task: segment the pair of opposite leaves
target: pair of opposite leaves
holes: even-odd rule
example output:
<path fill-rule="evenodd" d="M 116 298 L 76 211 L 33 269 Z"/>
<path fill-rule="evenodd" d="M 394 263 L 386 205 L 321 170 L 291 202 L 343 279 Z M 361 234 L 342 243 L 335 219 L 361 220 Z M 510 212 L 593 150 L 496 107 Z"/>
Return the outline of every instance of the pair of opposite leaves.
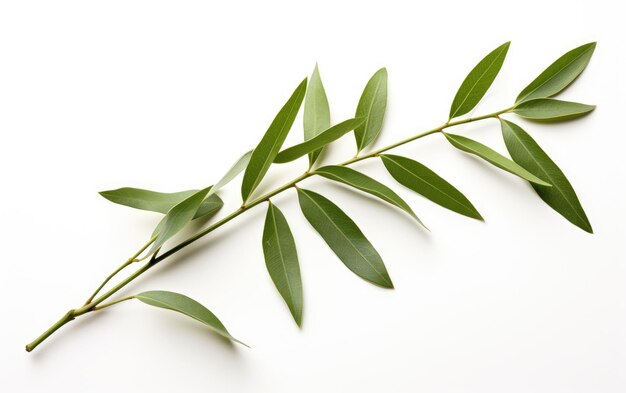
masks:
<path fill-rule="evenodd" d="M 358 151 L 370 145 L 381 131 L 386 106 L 387 74 L 385 69 L 378 70 L 369 81 L 361 97 L 355 117 L 331 127 L 328 101 L 316 66 L 307 90 L 306 79 L 300 84 L 280 111 L 257 147 L 240 158 L 221 180 L 212 187 L 199 191 L 165 194 L 130 188 L 102 192 L 107 199 L 133 207 L 167 213 L 153 234 L 154 243 L 151 252 L 158 251 L 164 242 L 194 218 L 213 215 L 223 204 L 214 193 L 245 168 L 242 190 L 244 203 L 260 183 L 272 163 L 289 162 L 308 154 L 311 168 L 325 146 L 354 129 Z M 484 145 L 463 136 L 443 133 L 455 148 L 477 155 L 498 167 L 527 180 L 546 203 L 576 225 L 589 232 L 591 227 L 573 189 L 562 172 L 529 135 L 514 123 L 500 119 L 505 144 L 513 160 L 508 159 Z M 380 256 L 352 220 L 328 199 L 312 191 L 297 189 L 300 205 L 306 218 L 350 270 L 370 282 L 390 289 L 393 285 Z M 576 117 L 594 110 L 593 106 L 557 100 L 550 98 L 568 86 L 586 68 L 596 44 L 590 43 L 568 52 L 551 65 L 520 93 L 511 111 L 528 119 L 542 121 L 558 121 Z M 270 202 L 267 213 L 263 238 L 263 249 L 269 274 L 288 306 L 296 322 L 301 325 L 303 298 L 299 265 L 293 236 L 282 212 Z M 393 179 L 444 207 L 472 218 L 482 219 L 477 210 L 462 193 L 427 167 L 414 160 L 394 155 L 379 155 Z M 508 42 L 486 55 L 468 75 L 457 92 L 450 109 L 450 119 L 466 114 L 477 105 L 497 76 L 509 47 Z M 313 173 L 371 194 L 402 209 L 421 223 L 407 203 L 385 185 L 361 173 L 342 166 L 327 166 L 317 169 Z M 279 151 L 304 100 L 304 124 L 305 142 L 287 149 Z M 180 307 L 165 307 L 184 313 Z M 221 328 L 210 325 L 219 333 Z M 177 295 L 167 291 L 169 297 Z"/>

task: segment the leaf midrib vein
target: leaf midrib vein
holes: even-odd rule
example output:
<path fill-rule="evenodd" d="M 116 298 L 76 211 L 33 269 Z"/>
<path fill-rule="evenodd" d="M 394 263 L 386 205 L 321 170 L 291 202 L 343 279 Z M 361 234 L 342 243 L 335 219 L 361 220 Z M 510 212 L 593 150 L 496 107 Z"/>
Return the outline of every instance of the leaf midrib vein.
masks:
<path fill-rule="evenodd" d="M 465 102 L 469 97 L 478 83 L 482 80 L 485 75 L 492 67 L 497 61 L 500 57 L 500 55 L 503 49 L 500 50 L 500 51 L 489 65 L 485 71 L 481 74 L 477 80 L 472 86 L 461 103 L 458 106 L 456 111 L 452 114 L 451 118 L 455 117 L 458 112 L 462 107 Z"/>
<path fill-rule="evenodd" d="M 408 169 L 401 164 L 394 160 L 388 157 L 387 156 L 388 159 L 397 165 L 409 174 L 413 176 L 434 188 L 436 190 L 437 190 L 446 196 L 454 202 L 459 205 L 466 211 L 468 212 L 468 207 L 463 204 L 450 195 L 446 192 L 437 187 L 428 181 L 417 175 L 408 170 Z M 470 209 L 469 209 L 470 212 L 472 210 Z"/>
<path fill-rule="evenodd" d="M 575 207 L 566 196 L 559 185 L 558 187 L 556 182 L 554 182 L 553 178 L 542 166 L 539 162 L 529 150 L 514 131 L 511 131 L 513 135 L 528 154 L 542 172 L 547 176 L 551 183 L 553 187 L 559 191 L 563 198 L 568 204 L 578 218 L 582 220 L 582 222 L 587 223 L 587 222 L 579 213 Z"/>
<path fill-rule="evenodd" d="M 361 252 L 349 239 L 349 238 L 336 224 L 332 219 L 326 212 L 315 200 L 305 193 L 304 194 L 318 208 L 328 220 L 344 237 L 348 242 L 355 250 L 367 263 L 383 280 L 383 281 L 388 282 L 388 281 L 376 267 L 372 265 L 372 264 Z"/>
<path fill-rule="evenodd" d="M 522 102 L 523 101 L 540 88 L 551 80 L 555 78 L 553 77 L 561 72 L 575 61 L 577 60 L 584 55 L 589 51 L 589 47 L 587 49 L 577 56 L 554 73 L 553 73 L 551 77 L 547 79 L 539 85 L 534 89 L 527 93 L 525 96 L 518 100 L 518 102 Z"/>
<path fill-rule="evenodd" d="M 289 293 L 291 302 L 294 298 L 293 293 L 289 280 L 289 276 L 288 276 L 283 253 L 279 237 L 274 209 L 273 206 L 270 210 L 272 218 L 272 222 L 275 234 L 276 234 L 276 242 L 280 257 L 281 261 L 281 266 L 285 275 L 285 279 Z"/>

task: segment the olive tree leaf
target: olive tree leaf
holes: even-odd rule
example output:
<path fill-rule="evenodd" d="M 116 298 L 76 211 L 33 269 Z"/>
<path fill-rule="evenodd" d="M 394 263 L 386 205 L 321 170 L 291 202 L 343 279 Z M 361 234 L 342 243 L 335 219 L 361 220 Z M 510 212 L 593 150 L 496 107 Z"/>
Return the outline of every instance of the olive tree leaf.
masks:
<path fill-rule="evenodd" d="M 283 144 L 292 126 L 304 98 L 307 82 L 306 77 L 295 90 L 284 106 L 281 109 L 273 121 L 257 146 L 253 151 L 245 171 L 241 189 L 243 201 L 245 202 L 261 181 Z"/>
<path fill-rule="evenodd" d="M 588 64 L 596 47 L 596 43 L 592 42 L 576 48 L 566 53 L 554 62 L 547 68 L 520 93 L 516 100 L 516 104 L 525 101 L 537 98 L 545 98 L 550 97 L 558 93 L 571 84 L 582 72 Z"/>
<path fill-rule="evenodd" d="M 307 140 L 304 142 L 281 151 L 274 160 L 275 163 L 285 163 L 293 161 L 303 156 L 320 150 L 321 148 L 338 139 L 342 136 L 364 123 L 365 118 L 353 118 L 355 119 L 350 119 L 331 127 L 312 138 Z"/>
<path fill-rule="evenodd" d="M 146 291 L 134 296 L 133 297 L 148 305 L 178 312 L 194 319 L 204 324 L 212 331 L 225 338 L 246 346 L 246 344 L 233 337 L 227 330 L 220 320 L 207 308 L 198 302 L 184 295 L 178 293 L 167 291 Z"/>
<path fill-rule="evenodd" d="M 479 220 L 484 220 L 473 205 L 460 191 L 427 167 L 420 163 L 405 157 L 394 155 L 385 154 L 380 156 L 384 164 L 388 171 L 394 179 L 404 186 L 422 195 L 433 202 L 460 214 Z"/>
<path fill-rule="evenodd" d="M 491 52 L 480 61 L 469 73 L 459 88 L 451 106 L 449 119 L 463 115 L 469 112 L 478 104 L 494 81 L 502 66 L 510 45 L 510 41 L 500 46 Z"/>
<path fill-rule="evenodd" d="M 179 203 L 170 209 L 157 226 L 151 237 L 156 239 L 147 255 L 149 255 L 161 248 L 166 241 L 175 235 L 187 225 L 193 218 L 199 209 L 208 192 L 210 187 L 196 192 Z"/>
<path fill-rule="evenodd" d="M 315 170 L 314 174 L 342 183 L 375 196 L 403 210 L 416 220 L 419 224 L 426 228 L 422 222 L 407 203 L 391 189 L 378 181 L 362 173 L 347 167 L 341 166 L 325 166 Z"/>
<path fill-rule="evenodd" d="M 304 132 L 304 139 L 308 140 L 313 138 L 323 131 L 330 127 L 330 109 L 326 94 L 319 72 L 317 63 L 310 80 L 305 99 L 304 104 L 303 126 Z M 309 154 L 309 165 L 312 166 L 320 155 L 322 148 Z"/>
<path fill-rule="evenodd" d="M 589 113 L 594 110 L 597 106 L 546 98 L 539 98 L 525 101 L 516 106 L 512 111 L 521 117 L 532 120 L 541 121 L 560 121 L 573 119 Z"/>
<path fill-rule="evenodd" d="M 373 246 L 366 238 L 357 226 L 340 208 L 324 197 L 314 192 L 298 188 L 298 196 L 301 209 L 305 217 L 344 264 L 357 275 L 370 282 L 386 288 L 394 288 L 385 266 L 380 256 Z"/>
<path fill-rule="evenodd" d="M 271 278 L 279 292 L 287 304 L 290 311 L 297 325 L 301 327 L 303 307 L 303 294 L 300 269 L 295 242 L 287 221 L 281 211 L 273 204 L 269 202 L 265 223 L 263 235 L 263 248 L 266 266 Z"/>
<path fill-rule="evenodd" d="M 216 192 L 231 181 L 241 172 L 246 168 L 250 160 L 252 153 L 252 149 L 242 155 L 224 175 L 220 180 L 213 185 L 208 194 L 210 196 Z"/>
<path fill-rule="evenodd" d="M 520 127 L 512 122 L 501 119 L 501 126 L 505 144 L 512 158 L 531 172 L 550 181 L 553 187 L 546 187 L 532 183 L 531 185 L 543 201 L 553 209 L 575 225 L 587 232 L 593 233 L 591 225 L 584 211 L 572 186 L 562 171 L 527 133 Z"/>
<path fill-rule="evenodd" d="M 355 117 L 366 117 L 366 122 L 355 130 L 355 135 L 357 146 L 359 152 L 373 142 L 379 134 L 382 128 L 387 102 L 387 72 L 386 68 L 380 68 L 371 78 L 368 82 L 362 94 L 358 104 Z"/>
<path fill-rule="evenodd" d="M 497 167 L 531 182 L 545 186 L 550 186 L 550 184 L 530 172 L 515 162 L 505 157 L 488 147 L 478 142 L 466 137 L 448 133 L 444 133 L 449 142 L 458 149 L 482 158 Z"/>
<path fill-rule="evenodd" d="M 113 190 L 102 191 L 99 194 L 108 200 L 115 203 L 142 210 L 151 211 L 165 214 L 174 206 L 199 191 L 197 190 L 189 190 L 172 193 L 165 193 L 136 188 L 125 187 Z M 193 219 L 207 216 L 211 216 L 218 212 L 223 205 L 223 201 L 216 195 L 212 195 L 204 200 Z"/>

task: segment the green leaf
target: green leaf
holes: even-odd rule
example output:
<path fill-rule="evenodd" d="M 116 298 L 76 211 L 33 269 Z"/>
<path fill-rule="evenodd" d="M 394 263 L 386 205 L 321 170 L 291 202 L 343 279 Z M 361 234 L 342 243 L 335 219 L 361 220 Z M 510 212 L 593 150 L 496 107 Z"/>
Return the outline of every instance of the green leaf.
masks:
<path fill-rule="evenodd" d="M 509 121 L 501 119 L 501 127 L 506 146 L 513 159 L 533 173 L 550 181 L 553 186 L 547 187 L 531 184 L 534 189 L 543 201 L 572 223 L 587 232 L 593 233 L 591 225 L 584 211 L 572 186 L 562 171 L 527 133 L 517 125 Z"/>
<path fill-rule="evenodd" d="M 593 42 L 581 46 L 568 52 L 555 61 L 524 89 L 517 97 L 516 102 L 517 103 L 537 98 L 545 98 L 550 97 L 560 92 L 574 81 L 586 67 L 590 60 L 597 44 Z"/>
<path fill-rule="evenodd" d="M 284 150 L 279 153 L 274 160 L 275 163 L 285 163 L 290 162 L 307 154 L 315 152 L 321 148 L 338 139 L 342 136 L 364 123 L 365 118 L 356 118 L 354 119 L 350 119 L 331 127 L 312 138 L 304 142 Z"/>
<path fill-rule="evenodd" d="M 315 170 L 314 174 L 342 183 L 375 196 L 405 211 L 419 223 L 426 228 L 420 219 L 416 215 L 409 205 L 398 195 L 388 187 L 374 179 L 364 174 L 350 168 L 341 166 L 326 166 Z"/>
<path fill-rule="evenodd" d="M 330 110 L 329 105 L 324 87 L 322 83 L 317 64 L 312 75 L 306 94 L 304 105 L 303 125 L 304 131 L 304 139 L 307 140 L 311 139 L 330 127 Z M 311 167 L 320 155 L 322 149 L 309 153 L 309 163 Z"/>
<path fill-rule="evenodd" d="M 287 304 L 292 315 L 298 326 L 301 326 L 303 305 L 303 294 L 300 270 L 296 248 L 294 239 L 287 222 L 283 214 L 276 206 L 269 202 L 263 235 L 263 248 L 266 266 L 269 273 L 277 289 Z"/>
<path fill-rule="evenodd" d="M 298 188 L 298 197 L 302 212 L 308 221 L 321 236 L 340 259 L 350 270 L 362 278 L 370 282 L 386 288 L 394 288 L 381 257 L 357 226 L 340 208 L 324 197 L 314 192 Z"/>
<path fill-rule="evenodd" d="M 355 130 L 355 135 L 357 146 L 359 152 L 373 142 L 379 134 L 382 128 L 387 102 L 387 72 L 386 68 L 380 68 L 371 78 L 368 82 L 362 94 L 357 107 L 355 118 L 366 117 L 366 122 Z"/>
<path fill-rule="evenodd" d="M 545 186 L 550 186 L 550 184 L 526 170 L 526 169 L 488 147 L 476 141 L 459 135 L 444 133 L 449 142 L 458 149 L 480 157 L 497 167 L 531 182 Z"/>
<path fill-rule="evenodd" d="M 252 153 L 252 149 L 240 157 L 226 173 L 218 182 L 216 182 L 209 192 L 209 195 L 211 195 L 227 184 L 231 181 L 241 172 L 246 168 L 250 160 Z"/>
<path fill-rule="evenodd" d="M 280 149 L 286 138 L 292 126 L 303 100 L 306 91 L 307 79 L 305 78 L 295 90 L 284 106 L 281 109 L 273 121 L 257 146 L 253 151 L 244 175 L 241 191 L 244 203 L 260 183 Z"/>
<path fill-rule="evenodd" d="M 457 189 L 430 169 L 418 162 L 405 157 L 385 154 L 380 156 L 385 166 L 393 178 L 401 184 L 410 189 L 422 195 L 428 199 L 446 208 L 463 215 L 480 220 L 484 220 L 470 201 Z"/>
<path fill-rule="evenodd" d="M 483 97 L 497 76 L 502 66 L 511 42 L 507 42 L 491 52 L 480 61 L 469 73 L 461 85 L 453 101 L 450 111 L 449 119 L 463 115 L 471 111 Z"/>
<path fill-rule="evenodd" d="M 559 121 L 573 119 L 587 114 L 595 109 L 595 105 L 589 105 L 547 98 L 542 98 L 525 101 L 516 106 L 512 111 L 523 118 L 540 121 Z"/>
<path fill-rule="evenodd" d="M 104 191 L 100 192 L 99 194 L 110 201 L 119 204 L 143 210 L 152 211 L 165 214 L 174 206 L 199 191 L 197 190 L 190 190 L 173 193 L 164 193 L 141 189 L 125 187 L 120 189 Z M 217 195 L 213 195 L 203 201 L 194 218 L 199 218 L 207 215 L 211 216 L 218 212 L 223 205 L 223 201 Z"/>
<path fill-rule="evenodd" d="M 161 248 L 165 242 L 176 234 L 186 226 L 193 218 L 199 209 L 210 188 L 208 187 L 193 194 L 170 209 L 157 226 L 151 237 L 156 237 L 151 249 L 148 254 L 149 255 Z"/>
<path fill-rule="evenodd" d="M 204 324 L 212 331 L 228 339 L 246 346 L 246 344 L 232 337 L 220 320 L 209 310 L 201 304 L 194 300 L 184 295 L 178 293 L 166 291 L 147 291 L 134 296 L 138 300 L 149 305 L 181 313 L 194 319 Z"/>

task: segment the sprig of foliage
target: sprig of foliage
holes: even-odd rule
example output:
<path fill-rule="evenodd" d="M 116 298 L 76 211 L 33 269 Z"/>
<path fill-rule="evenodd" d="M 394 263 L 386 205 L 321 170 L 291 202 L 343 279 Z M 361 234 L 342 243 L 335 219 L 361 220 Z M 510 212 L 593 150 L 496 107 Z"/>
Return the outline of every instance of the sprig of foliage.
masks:
<path fill-rule="evenodd" d="M 217 183 L 198 190 L 164 193 L 134 188 L 123 188 L 101 192 L 102 196 L 117 204 L 164 214 L 147 243 L 103 281 L 82 307 L 70 311 L 25 348 L 30 352 L 58 329 L 75 318 L 133 299 L 149 305 L 177 312 L 197 320 L 222 337 L 243 344 L 232 337 L 219 319 L 203 305 L 184 295 L 167 291 L 150 291 L 104 303 L 113 295 L 147 271 L 172 255 L 258 205 L 267 201 L 268 207 L 262 241 L 262 248 L 268 273 L 299 327 L 303 321 L 303 289 L 296 245 L 286 217 L 271 199 L 286 190 L 295 188 L 303 215 L 347 268 L 363 279 L 384 288 L 394 288 L 382 258 L 354 221 L 329 199 L 315 192 L 297 186 L 307 178 L 318 176 L 372 195 L 410 215 L 420 225 L 426 228 L 411 207 L 389 187 L 349 166 L 364 159 L 379 158 L 395 181 L 442 207 L 471 218 L 482 220 L 482 216 L 463 193 L 425 165 L 410 158 L 386 153 L 397 147 L 433 134 L 441 134 L 455 148 L 481 158 L 487 162 L 528 182 L 547 205 L 584 231 L 592 233 L 592 227 L 572 186 L 564 174 L 532 137 L 518 125 L 500 116 L 511 113 L 536 122 L 555 122 L 574 119 L 589 113 L 596 107 L 552 98 L 572 83 L 588 65 L 596 43 L 586 44 L 567 52 L 548 67 L 519 94 L 513 106 L 486 115 L 457 119 L 473 110 L 493 83 L 503 64 L 511 43 L 507 42 L 492 51 L 473 68 L 462 83 L 453 100 L 448 121 L 440 126 L 385 147 L 362 154 L 376 139 L 382 130 L 387 103 L 387 72 L 385 68 L 378 70 L 367 83 L 359 101 L 354 118 L 331 125 L 329 104 L 317 64 L 308 85 L 305 77 L 281 109 L 256 147 L 241 156 Z M 209 220 L 224 206 L 217 192 L 244 171 L 241 188 L 242 206 L 161 254 L 161 248 L 193 220 L 202 217 Z M 509 158 L 472 139 L 445 131 L 453 126 L 498 118 Z M 272 191 L 254 198 L 256 190 L 273 163 L 288 163 L 306 155 L 309 161 L 308 169 L 301 175 Z M 338 164 L 315 167 L 323 148 L 353 130 L 357 147 L 357 156 Z M 286 149 L 280 150 L 304 101 L 304 142 Z M 110 280 L 130 265 L 146 259 L 147 262 L 107 291 L 100 294 Z"/>

